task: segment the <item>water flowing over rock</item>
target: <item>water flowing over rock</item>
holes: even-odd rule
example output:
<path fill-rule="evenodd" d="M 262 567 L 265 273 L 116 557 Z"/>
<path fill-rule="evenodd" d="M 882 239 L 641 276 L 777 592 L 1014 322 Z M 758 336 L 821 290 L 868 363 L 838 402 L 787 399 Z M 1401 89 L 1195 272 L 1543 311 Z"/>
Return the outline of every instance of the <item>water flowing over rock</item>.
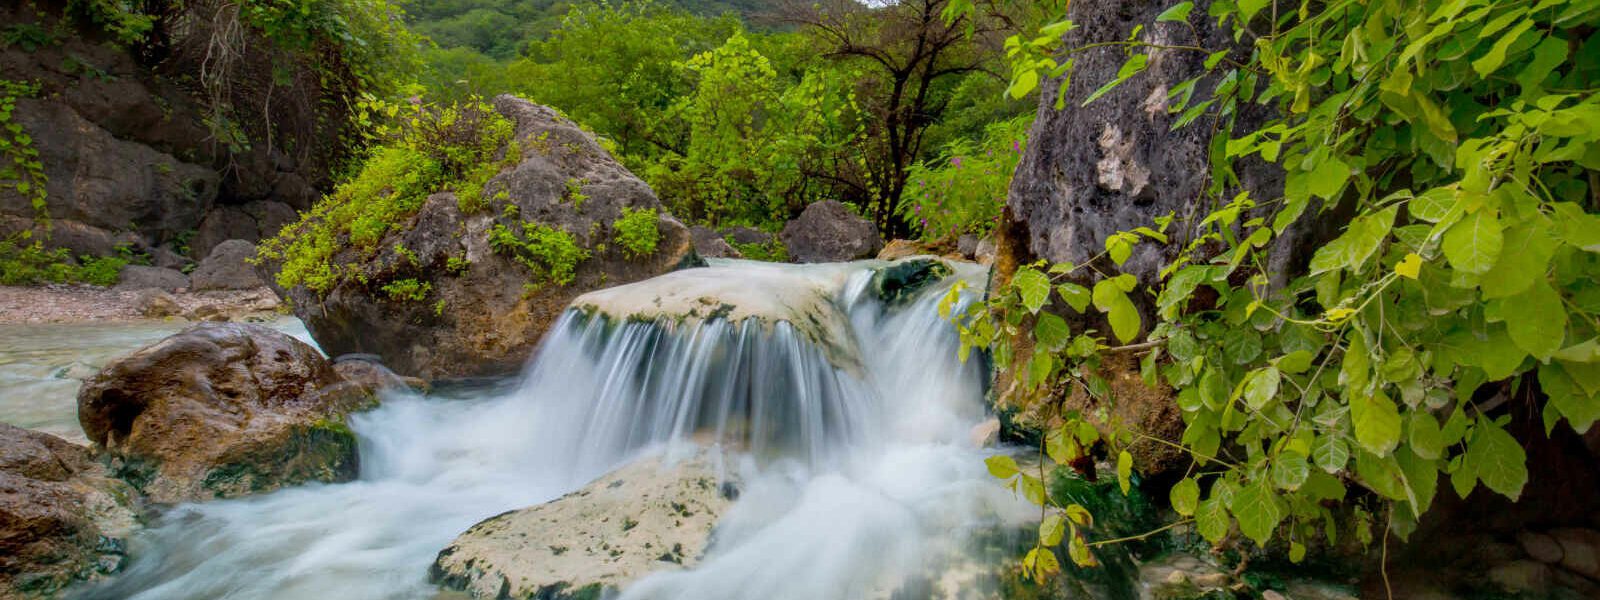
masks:
<path fill-rule="evenodd" d="M 874 257 L 883 246 L 883 241 L 872 222 L 854 213 L 841 202 L 830 200 L 816 202 L 806 207 L 800 216 L 786 224 L 780 236 L 792 261 L 803 263 L 814 263 L 846 261 Z"/>
<path fill-rule="evenodd" d="M 672 460 L 657 456 L 640 459 L 602 477 L 580 489 L 548 503 L 495 516 L 471 527 L 440 553 L 429 576 L 446 587 L 468 591 L 480 598 L 545 598 L 551 600 L 593 598 L 626 586 L 647 573 L 692 567 L 705 550 L 715 525 L 738 494 L 738 481 L 724 478 L 712 456 L 703 451 L 691 457 Z"/>
<path fill-rule="evenodd" d="M 356 476 L 358 462 L 355 436 L 344 423 L 344 415 L 372 404 L 372 390 L 344 380 L 313 347 L 264 326 L 237 324 L 200 324 L 107 365 L 102 371 L 84 383 L 78 397 L 79 418 L 86 434 L 119 476 L 133 484 L 155 502 L 168 503 L 240 496 L 309 481 L 344 481 Z"/>
<path fill-rule="evenodd" d="M 52 598 L 68 585 L 97 578 L 119 570 L 125 557 L 125 537 L 138 525 L 132 502 L 135 492 L 125 483 L 106 477 L 87 449 L 49 435 L 0 423 L 0 598 Z"/>
<path fill-rule="evenodd" d="M 688 228 L 666 213 L 659 213 L 656 227 L 661 237 L 653 254 L 630 258 L 613 238 L 613 224 L 627 209 L 661 209 L 650 187 L 629 172 L 574 123 L 547 108 L 510 96 L 496 97 L 495 108 L 513 121 L 521 153 L 520 160 L 488 181 L 484 194 L 505 193 L 504 202 L 517 210 L 463 214 L 454 193 L 435 193 L 409 222 L 392 226 L 371 257 L 350 250 L 334 260 L 361 269 L 372 282 L 412 277 L 432 290 L 424 301 L 392 298 L 378 287 L 348 280 L 321 297 L 301 287 L 288 291 L 295 310 L 324 349 L 333 354 L 374 353 L 397 372 L 429 379 L 513 373 L 523 365 L 539 340 L 573 298 L 588 290 L 636 281 L 698 263 Z M 572 282 L 565 285 L 544 281 L 514 257 L 493 249 L 489 234 L 496 224 L 520 229 L 522 219 L 563 230 L 592 255 L 577 265 Z M 566 199 L 573 185 L 581 187 L 582 203 Z M 451 259 L 468 261 L 464 270 L 449 268 Z M 394 249 L 397 245 L 408 251 L 404 257 Z"/>

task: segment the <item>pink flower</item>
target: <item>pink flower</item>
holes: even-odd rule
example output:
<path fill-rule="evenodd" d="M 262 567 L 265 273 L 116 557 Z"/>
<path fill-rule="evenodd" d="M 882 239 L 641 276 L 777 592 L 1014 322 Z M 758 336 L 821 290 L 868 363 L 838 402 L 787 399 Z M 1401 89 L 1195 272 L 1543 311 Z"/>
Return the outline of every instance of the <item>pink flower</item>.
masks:
<path fill-rule="evenodd" d="M 957 168 L 961 168 L 961 157 L 957 156 L 951 158 L 951 165 Z"/>

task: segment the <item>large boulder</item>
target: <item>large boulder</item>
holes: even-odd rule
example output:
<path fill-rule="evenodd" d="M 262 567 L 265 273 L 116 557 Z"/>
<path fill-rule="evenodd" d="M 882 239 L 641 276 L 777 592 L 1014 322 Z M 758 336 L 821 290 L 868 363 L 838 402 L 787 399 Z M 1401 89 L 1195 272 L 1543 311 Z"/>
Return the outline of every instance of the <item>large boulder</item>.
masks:
<path fill-rule="evenodd" d="M 524 364 L 541 337 L 573 298 L 586 291 L 642 280 L 698 262 L 687 226 L 659 211 L 655 225 L 659 238 L 653 253 L 633 257 L 616 239 L 615 225 L 625 209 L 660 210 L 660 203 L 645 183 L 631 174 L 578 125 L 549 109 L 509 95 L 494 100 L 494 108 L 513 122 L 519 154 L 483 186 L 482 209 L 465 213 L 453 192 L 434 193 L 409 220 L 391 225 L 371 253 L 352 248 L 337 253 L 331 262 L 360 277 L 346 277 L 321 295 L 300 286 L 287 291 L 294 309 L 321 347 L 332 354 L 374 353 L 398 373 L 431 379 L 513 373 Z M 497 229 L 519 235 L 529 227 L 553 228 L 564 232 L 589 255 L 577 263 L 570 280 L 561 285 L 528 265 L 536 260 L 513 247 L 491 245 L 490 238 Z M 385 293 L 384 285 L 406 280 L 421 297 Z"/>
<path fill-rule="evenodd" d="M 118 282 L 114 288 L 121 290 L 136 290 L 155 289 L 171 292 L 190 287 L 190 277 L 175 269 L 141 265 L 125 265 L 119 273 Z"/>
<path fill-rule="evenodd" d="M 852 212 L 841 202 L 829 200 L 816 202 L 806 207 L 800 216 L 786 224 L 780 236 L 792 260 L 803 263 L 834 262 L 873 258 L 883 246 L 883 241 L 875 227 L 870 221 Z"/>
<path fill-rule="evenodd" d="M 82 429 L 115 473 L 145 493 L 152 501 L 165 503 L 234 497 L 310 481 L 346 481 L 356 477 L 358 464 L 356 437 L 345 424 L 346 414 L 373 405 L 372 389 L 345 380 L 317 350 L 285 334 L 263 326 L 229 323 L 197 325 L 113 362 L 83 384 L 78 397 L 78 415 Z"/>
<path fill-rule="evenodd" d="M 716 230 L 703 226 L 692 226 L 691 231 L 694 248 L 701 257 L 708 258 L 743 258 L 742 254 L 736 249 L 720 234 Z"/>
<path fill-rule="evenodd" d="M 196 259 L 204 259 L 217 247 L 225 242 L 236 239 L 253 242 L 276 235 L 283 227 L 296 221 L 298 216 L 294 208 L 282 202 L 270 201 L 255 201 L 240 205 L 229 205 L 219 206 L 209 212 L 201 222 L 189 243 L 189 250 Z"/>
<path fill-rule="evenodd" d="M 256 256 L 256 247 L 250 241 L 235 238 L 216 245 L 190 276 L 194 291 L 223 290 L 242 290 L 263 287 L 265 284 L 250 261 Z"/>
<path fill-rule="evenodd" d="M 55 598 L 64 587 L 119 571 L 125 557 L 125 539 L 139 524 L 132 504 L 136 494 L 126 483 L 107 477 L 87 449 L 47 434 L 0 423 L 0 598 Z"/>
<path fill-rule="evenodd" d="M 674 463 L 657 456 L 636 461 L 550 503 L 504 513 L 474 525 L 440 552 L 430 572 L 432 580 L 448 588 L 467 591 L 476 598 L 536 598 L 546 600 L 592 599 L 625 587 L 645 574 L 694 566 L 706 549 L 715 524 L 737 496 L 737 482 L 721 478 L 712 457 L 703 452 L 689 459 Z"/>

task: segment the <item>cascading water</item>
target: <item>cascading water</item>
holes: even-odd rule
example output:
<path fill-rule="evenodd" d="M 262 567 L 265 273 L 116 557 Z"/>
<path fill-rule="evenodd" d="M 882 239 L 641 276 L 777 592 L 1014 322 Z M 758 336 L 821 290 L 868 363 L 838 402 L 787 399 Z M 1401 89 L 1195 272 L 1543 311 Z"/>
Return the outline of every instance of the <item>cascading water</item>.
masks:
<path fill-rule="evenodd" d="M 697 568 L 645 577 L 623 591 L 630 599 L 888 598 L 897 591 L 960 587 L 963 533 L 1025 519 L 1030 511 L 988 477 L 967 432 L 982 418 L 983 377 L 977 366 L 958 362 L 956 332 L 936 314 L 939 298 L 961 277 L 981 285 L 982 269 L 969 265 L 908 295 L 886 301 L 874 276 L 886 262 L 797 267 L 719 260 L 712 266 L 609 290 L 580 301 L 555 325 L 515 390 L 386 396 L 382 407 L 351 419 L 361 441 L 362 473 L 355 483 L 304 486 L 253 498 L 179 506 L 133 543 L 134 562 L 123 576 L 78 593 L 81 598 L 432 598 L 440 592 L 424 578 L 435 556 L 454 537 L 485 517 L 551 500 L 646 452 L 708 441 L 737 456 L 745 487 Z"/>

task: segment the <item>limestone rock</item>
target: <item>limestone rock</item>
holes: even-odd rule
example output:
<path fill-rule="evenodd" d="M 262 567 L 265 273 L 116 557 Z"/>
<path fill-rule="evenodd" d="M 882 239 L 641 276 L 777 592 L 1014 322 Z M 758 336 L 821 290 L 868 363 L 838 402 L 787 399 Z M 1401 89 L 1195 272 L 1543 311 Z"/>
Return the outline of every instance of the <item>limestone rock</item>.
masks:
<path fill-rule="evenodd" d="M 694 226 L 690 228 L 695 250 L 703 258 L 743 258 L 742 254 L 730 244 L 715 230 L 702 226 Z"/>
<path fill-rule="evenodd" d="M 868 220 L 852 212 L 841 202 L 829 200 L 816 202 L 806 207 L 800 216 L 786 224 L 780 236 L 792 261 L 803 263 L 834 262 L 871 258 L 883 247 L 883 241 L 873 224 Z"/>
<path fill-rule="evenodd" d="M 750 227 L 742 226 L 725 227 L 719 231 L 719 236 L 729 239 L 734 243 L 745 245 L 765 245 L 771 243 L 774 237 L 771 233 Z"/>
<path fill-rule="evenodd" d="M 1517 535 L 1518 543 L 1527 554 L 1534 559 L 1544 563 L 1552 564 L 1561 562 L 1564 552 L 1559 542 L 1554 538 L 1546 534 L 1526 531 Z"/>
<path fill-rule="evenodd" d="M 149 289 L 142 292 L 136 301 L 140 314 L 147 318 L 164 318 L 181 314 L 182 308 L 174 297 L 165 291 L 158 289 Z"/>
<path fill-rule="evenodd" d="M 78 398 L 78 417 L 86 434 L 116 473 L 157 502 L 165 503 L 234 497 L 309 481 L 346 481 L 356 476 L 358 461 L 355 435 L 344 425 L 345 414 L 372 405 L 371 390 L 344 380 L 314 348 L 263 325 L 199 324 L 109 364 L 81 387 Z"/>
<path fill-rule="evenodd" d="M 156 289 L 171 292 L 176 291 L 189 287 L 190 283 L 189 277 L 174 269 L 139 265 L 126 265 L 121 269 L 116 289 L 131 290 Z"/>
<path fill-rule="evenodd" d="M 133 499 L 136 493 L 125 483 L 106 477 L 87 449 L 43 433 L 23 429 L 0 423 L 0 598 L 45 598 L 57 596 L 64 587 L 118 571 L 125 557 L 124 540 L 138 525 Z"/>
<path fill-rule="evenodd" d="M 282 202 L 268 201 L 256 201 L 240 205 L 218 206 L 206 215 L 190 242 L 190 250 L 196 258 L 205 258 L 219 245 L 227 241 L 236 239 L 254 242 L 274 236 L 286 225 L 296 221 L 299 217 L 292 207 Z"/>
<path fill-rule="evenodd" d="M 630 258 L 614 240 L 613 224 L 625 209 L 661 209 L 649 186 L 629 172 L 577 125 L 549 109 L 509 95 L 495 98 L 494 108 L 512 121 L 520 153 L 512 165 L 487 181 L 482 191 L 487 209 L 464 214 L 454 193 L 434 193 L 408 222 L 394 223 L 370 255 L 351 250 L 335 255 L 332 262 L 361 271 L 367 283 L 347 279 L 320 296 L 302 287 L 286 291 L 296 311 L 320 346 L 331 354 L 366 353 L 381 356 L 384 364 L 399 373 L 429 379 L 514 373 L 521 368 L 542 336 L 573 298 L 587 291 L 642 280 L 682 267 L 700 264 L 687 227 L 666 213 L 658 213 L 659 242 L 653 255 Z M 518 232 L 529 222 L 563 230 L 591 255 L 577 264 L 570 283 L 557 285 L 518 261 L 517 255 L 490 246 L 490 232 L 498 225 Z M 411 278 L 430 287 L 422 301 L 393 298 L 381 290 L 384 283 Z M 580 186 L 585 199 L 580 204 L 567 199 L 569 185 Z"/>
<path fill-rule="evenodd" d="M 418 378 L 398 375 L 381 364 L 375 355 L 352 354 L 339 356 L 334 359 L 334 370 L 347 381 L 369 389 L 378 390 L 392 389 L 425 392 L 430 389 L 430 385 L 425 381 Z"/>
<path fill-rule="evenodd" d="M 621 589 L 647 573 L 692 567 L 705 551 L 717 521 L 737 495 L 737 481 L 720 478 L 713 457 L 704 451 L 692 458 L 673 463 L 657 456 L 636 461 L 604 476 L 581 489 L 549 503 L 501 514 L 474 525 L 441 552 L 429 573 L 432 580 L 446 587 L 467 591 L 477 598 L 521 598 L 560 599 L 597 598 L 607 590 Z"/>
<path fill-rule="evenodd" d="M 1563 554 L 1559 564 L 1565 569 L 1600 582 L 1600 532 L 1591 529 L 1573 528 L 1564 528 L 1551 531 L 1551 535 L 1561 546 Z"/>
<path fill-rule="evenodd" d="M 218 290 L 240 290 L 257 288 L 266 285 L 257 274 L 254 266 L 247 261 L 254 258 L 256 252 L 255 245 L 248 241 L 236 239 L 226 241 L 213 248 L 192 274 L 190 278 L 195 291 Z"/>

